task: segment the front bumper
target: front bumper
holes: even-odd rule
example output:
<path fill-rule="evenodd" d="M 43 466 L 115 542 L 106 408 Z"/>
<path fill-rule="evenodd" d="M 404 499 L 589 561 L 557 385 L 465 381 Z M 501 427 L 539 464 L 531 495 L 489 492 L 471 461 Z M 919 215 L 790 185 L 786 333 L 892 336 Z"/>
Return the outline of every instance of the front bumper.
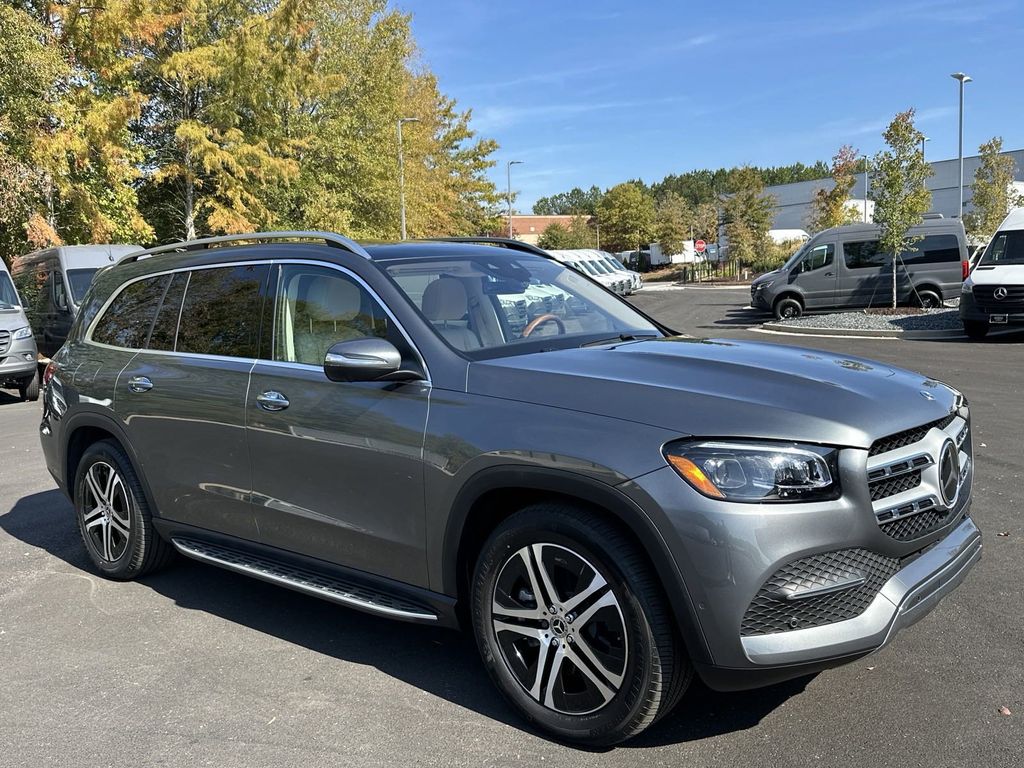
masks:
<path fill-rule="evenodd" d="M 1019 304 L 1011 304 L 1006 307 L 1006 313 L 998 313 L 979 306 L 972 293 L 961 293 L 959 312 L 961 319 L 967 321 L 992 323 L 993 314 L 1002 314 L 996 324 L 1024 324 L 1024 312 L 1019 311 L 1021 308 Z"/>
<path fill-rule="evenodd" d="M 14 383 L 34 374 L 38 366 L 36 346 L 33 337 L 11 341 L 9 347 L 0 354 L 0 385 L 10 382 Z"/>
<path fill-rule="evenodd" d="M 771 306 L 767 298 L 767 292 L 764 286 L 752 285 L 750 290 L 751 300 L 751 306 L 767 311 L 771 310 Z"/>

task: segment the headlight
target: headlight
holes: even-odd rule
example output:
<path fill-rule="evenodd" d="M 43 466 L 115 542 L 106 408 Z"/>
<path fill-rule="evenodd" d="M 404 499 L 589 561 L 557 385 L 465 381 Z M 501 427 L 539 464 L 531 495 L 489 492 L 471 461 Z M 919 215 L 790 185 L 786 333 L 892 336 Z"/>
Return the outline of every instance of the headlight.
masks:
<path fill-rule="evenodd" d="M 962 294 L 973 294 L 973 284 L 965 282 L 962 285 L 961 290 Z"/>
<path fill-rule="evenodd" d="M 28 326 L 18 329 L 14 332 L 13 337 L 16 340 L 20 340 L 30 338 L 32 337 L 32 330 L 30 326 Z"/>
<path fill-rule="evenodd" d="M 838 453 L 836 449 L 790 443 L 768 443 L 703 441 L 697 442 L 681 441 L 665 445 L 665 458 L 682 478 L 699 492 L 711 498 L 743 502 L 786 502 L 831 500 L 839 497 L 838 468 Z"/>

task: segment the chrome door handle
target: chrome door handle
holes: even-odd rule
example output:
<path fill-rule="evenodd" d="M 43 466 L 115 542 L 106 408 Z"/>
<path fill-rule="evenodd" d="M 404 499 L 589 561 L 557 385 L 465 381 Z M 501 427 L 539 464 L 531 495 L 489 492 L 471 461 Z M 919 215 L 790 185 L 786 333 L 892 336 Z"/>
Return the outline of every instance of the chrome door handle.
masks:
<path fill-rule="evenodd" d="M 286 409 L 290 404 L 286 397 L 281 393 L 276 391 L 266 391 L 257 396 L 256 400 L 259 406 L 265 410 L 270 411 L 280 411 Z"/>
<path fill-rule="evenodd" d="M 833 277 L 834 275 L 834 273 L 833 272 L 829 272 L 824 274 L 824 277 Z"/>
<path fill-rule="evenodd" d="M 153 383 L 148 377 L 140 376 L 136 376 L 129 379 L 128 384 L 129 390 L 136 393 L 141 393 L 149 391 L 153 388 Z"/>

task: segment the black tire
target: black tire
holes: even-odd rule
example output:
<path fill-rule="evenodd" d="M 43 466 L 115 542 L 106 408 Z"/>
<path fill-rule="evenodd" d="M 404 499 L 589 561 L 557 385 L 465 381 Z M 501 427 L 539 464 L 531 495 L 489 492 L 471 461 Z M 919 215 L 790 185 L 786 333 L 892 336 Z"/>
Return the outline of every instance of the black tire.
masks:
<path fill-rule="evenodd" d="M 794 319 L 800 317 L 803 313 L 803 306 L 799 300 L 791 296 L 787 296 L 781 298 L 776 301 L 773 309 L 775 318 L 780 321 L 788 319 Z"/>
<path fill-rule="evenodd" d="M 929 309 L 934 308 L 941 308 L 943 305 L 942 299 L 939 293 L 932 289 L 923 289 L 916 292 L 918 306 Z"/>
<path fill-rule="evenodd" d="M 694 675 L 660 585 L 642 553 L 615 526 L 597 516 L 565 503 L 541 503 L 525 508 L 502 523 L 484 544 L 473 575 L 472 620 L 477 644 L 486 668 L 500 691 L 528 720 L 560 739 L 593 746 L 610 746 L 636 735 L 672 710 Z M 522 589 L 527 580 L 547 596 L 546 575 L 556 592 L 553 607 Z M 527 613 L 543 611 L 547 619 L 522 617 L 502 622 L 510 609 Z M 573 608 L 574 588 L 583 595 L 596 586 L 601 586 Z M 605 650 L 596 664 L 594 648 Z M 581 662 L 590 669 L 585 675 L 581 670 Z M 601 681 L 604 691 L 590 681 Z M 515 623 L 515 630 L 501 629 Z"/>
<path fill-rule="evenodd" d="M 134 579 L 161 568 L 174 558 L 174 549 L 159 536 L 152 523 L 152 515 L 136 471 L 122 447 L 113 440 L 103 440 L 90 445 L 83 454 L 76 473 L 74 488 L 74 502 L 79 531 L 85 548 L 96 568 L 103 576 L 118 580 Z M 110 482 L 110 471 L 115 472 L 115 480 Z"/>
<path fill-rule="evenodd" d="M 980 321 L 964 320 L 963 323 L 965 333 L 971 340 L 981 340 L 989 333 L 990 324 L 986 321 Z"/>
<path fill-rule="evenodd" d="M 38 401 L 40 393 L 39 378 L 38 371 L 35 371 L 31 376 L 23 380 L 18 389 L 20 397 L 25 401 L 29 401 L 33 402 Z"/>

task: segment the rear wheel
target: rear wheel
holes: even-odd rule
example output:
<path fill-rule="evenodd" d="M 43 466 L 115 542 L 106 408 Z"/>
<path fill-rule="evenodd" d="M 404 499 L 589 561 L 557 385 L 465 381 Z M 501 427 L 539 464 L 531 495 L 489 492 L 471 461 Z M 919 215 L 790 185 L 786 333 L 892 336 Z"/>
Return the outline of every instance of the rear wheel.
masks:
<path fill-rule="evenodd" d="M 84 453 L 76 474 L 74 499 L 79 530 L 87 551 L 97 569 L 108 578 L 124 580 L 136 578 L 163 566 L 174 555 L 170 545 L 159 537 L 152 524 L 152 517 L 138 477 L 125 451 L 114 441 L 104 440 L 93 444 Z"/>
<path fill-rule="evenodd" d="M 987 334 L 990 328 L 988 321 L 978 321 L 964 320 L 963 324 L 966 335 L 973 340 L 978 340 L 983 339 Z"/>
<path fill-rule="evenodd" d="M 638 734 L 672 708 L 693 676 L 658 583 L 640 552 L 612 525 L 569 504 L 536 504 L 510 517 L 488 538 L 475 569 L 472 601 L 474 633 L 485 665 L 498 688 L 530 721 L 561 738 L 591 745 L 611 745 Z"/>
<path fill-rule="evenodd" d="M 36 371 L 29 377 L 23 379 L 18 388 L 19 394 L 23 401 L 38 401 L 40 392 L 38 371 Z"/>
<path fill-rule="evenodd" d="M 932 289 L 923 289 L 917 292 L 918 305 L 923 308 L 930 309 L 938 308 L 942 307 L 942 299 L 938 292 Z"/>
<path fill-rule="evenodd" d="M 803 312 L 803 307 L 799 300 L 790 296 L 781 298 L 777 300 L 774 306 L 774 316 L 779 320 L 795 319 L 801 316 Z"/>

